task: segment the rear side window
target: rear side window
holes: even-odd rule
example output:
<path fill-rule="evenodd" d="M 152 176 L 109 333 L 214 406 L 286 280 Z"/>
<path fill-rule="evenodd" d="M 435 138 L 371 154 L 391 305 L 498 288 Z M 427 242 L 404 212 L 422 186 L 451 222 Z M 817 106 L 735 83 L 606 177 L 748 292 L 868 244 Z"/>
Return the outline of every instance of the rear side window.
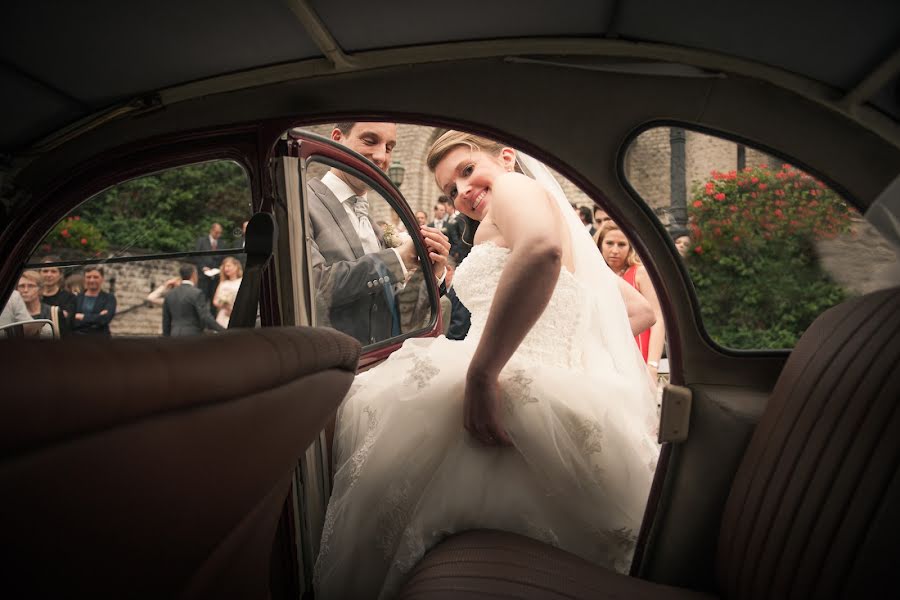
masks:
<path fill-rule="evenodd" d="M 32 312 L 58 321 L 62 335 L 101 335 L 124 336 L 190 335 L 217 330 L 213 322 L 225 327 L 242 278 L 243 264 L 243 227 L 252 214 L 250 181 L 243 167 L 232 161 L 212 161 L 173 168 L 122 182 L 90 198 L 55 225 L 38 246 L 19 280 Z M 182 267 L 193 266 L 197 274 L 193 289 L 199 290 L 203 297 L 182 291 L 177 295 L 198 296 L 182 301 L 175 312 L 163 310 L 166 298 L 183 284 Z M 190 299 L 198 307 L 195 319 L 186 307 Z M 36 296 L 28 284 L 37 280 L 41 289 Z"/>
<path fill-rule="evenodd" d="M 628 182 L 656 211 L 667 227 L 686 265 L 698 296 L 703 324 L 712 339 L 722 346 L 738 349 L 789 349 L 818 315 L 849 297 L 887 287 L 895 258 L 889 246 L 849 203 L 818 179 L 787 162 L 721 138 L 682 129 L 665 127 L 648 130 L 638 136 L 627 150 L 624 167 Z"/>

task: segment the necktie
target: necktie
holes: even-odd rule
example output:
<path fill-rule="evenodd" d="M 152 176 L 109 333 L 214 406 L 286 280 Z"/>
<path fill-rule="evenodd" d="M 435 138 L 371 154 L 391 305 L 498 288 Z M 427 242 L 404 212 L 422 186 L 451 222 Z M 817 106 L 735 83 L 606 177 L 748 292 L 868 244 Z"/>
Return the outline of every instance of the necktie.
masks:
<path fill-rule="evenodd" d="M 353 196 L 353 208 L 358 221 L 357 231 L 359 235 L 362 246 L 365 253 L 374 253 L 380 251 L 379 243 L 368 217 L 368 212 L 369 206 L 367 198 L 360 196 Z"/>
<path fill-rule="evenodd" d="M 211 249 L 213 250 L 217 250 L 217 240 L 211 240 Z"/>

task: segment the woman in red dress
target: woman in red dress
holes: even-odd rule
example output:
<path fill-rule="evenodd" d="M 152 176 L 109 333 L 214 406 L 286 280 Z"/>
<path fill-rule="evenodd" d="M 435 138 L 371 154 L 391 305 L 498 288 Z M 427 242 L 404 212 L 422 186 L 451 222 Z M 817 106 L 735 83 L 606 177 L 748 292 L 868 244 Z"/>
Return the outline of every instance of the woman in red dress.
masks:
<path fill-rule="evenodd" d="M 648 366 L 652 380 L 655 382 L 658 374 L 659 362 L 665 342 L 665 327 L 659 301 L 645 267 L 641 265 L 629 240 L 615 223 L 608 220 L 597 233 L 595 238 L 597 245 L 610 269 L 642 294 L 652 307 L 656 318 L 654 325 L 634 337 Z"/>

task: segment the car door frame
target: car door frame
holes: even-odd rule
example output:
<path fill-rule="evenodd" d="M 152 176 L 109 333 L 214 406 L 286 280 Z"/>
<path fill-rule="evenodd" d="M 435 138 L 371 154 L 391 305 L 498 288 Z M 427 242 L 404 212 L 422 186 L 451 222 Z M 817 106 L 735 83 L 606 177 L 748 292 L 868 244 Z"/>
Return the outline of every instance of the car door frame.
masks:
<path fill-rule="evenodd" d="M 276 221 L 285 233 L 279 237 L 278 256 L 288 256 L 277 263 L 283 324 L 316 326 L 315 295 L 313 274 L 309 251 L 311 225 L 307 192 L 308 168 L 311 163 L 330 165 L 347 171 L 373 185 L 408 228 L 419 256 L 433 313 L 428 326 L 365 346 L 359 362 L 359 370 L 363 371 L 380 363 L 401 347 L 404 340 L 415 337 L 436 337 L 442 330 L 439 293 L 430 261 L 421 259 L 429 255 L 422 235 L 418 231 L 413 211 L 397 187 L 376 165 L 358 153 L 328 138 L 301 129 L 289 129 L 274 146 L 269 161 L 267 183 L 271 190 Z M 312 590 L 312 574 L 319 547 L 328 502 L 331 492 L 331 447 L 333 432 L 333 424 L 323 431 L 300 459 L 288 502 L 285 534 L 292 537 L 290 547 L 297 554 L 287 559 L 294 564 L 301 593 Z"/>

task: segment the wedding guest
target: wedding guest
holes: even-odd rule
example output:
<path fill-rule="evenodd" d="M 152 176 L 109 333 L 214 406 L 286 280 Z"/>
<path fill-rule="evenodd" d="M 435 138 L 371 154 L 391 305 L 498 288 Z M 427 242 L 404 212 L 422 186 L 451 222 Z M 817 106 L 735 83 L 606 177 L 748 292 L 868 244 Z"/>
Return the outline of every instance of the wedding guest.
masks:
<path fill-rule="evenodd" d="M 690 250 L 691 244 L 691 239 L 687 230 L 683 228 L 677 228 L 670 232 L 679 255 L 683 258 L 687 256 Z"/>
<path fill-rule="evenodd" d="M 416 219 L 420 227 L 426 226 L 427 222 L 427 214 L 423 211 L 417 211 L 415 214 Z"/>
<path fill-rule="evenodd" d="M 591 209 L 587 206 L 580 206 L 578 209 L 578 213 L 579 217 L 584 225 L 586 229 L 593 238 L 596 232 L 596 228 L 593 221 Z"/>
<path fill-rule="evenodd" d="M 28 336 L 37 335 L 41 329 L 38 324 L 33 324 L 27 323 L 33 320 L 22 297 L 17 290 L 13 290 L 8 301 L 0 313 L 0 328 L 15 323 L 26 323 L 23 326 L 23 333 Z M 4 332 L 0 332 L 0 336 L 5 335 L 9 336 L 15 333 L 4 329 Z"/>
<path fill-rule="evenodd" d="M 471 314 L 467 308 L 461 302 L 452 286 L 452 281 L 455 274 L 457 263 L 452 257 L 448 260 L 446 282 L 448 289 L 447 298 L 449 298 L 451 305 L 450 309 L 449 322 L 445 327 L 445 334 L 449 339 L 458 340 L 464 340 L 471 325 Z"/>
<path fill-rule="evenodd" d="M 62 271 L 57 267 L 48 266 L 40 269 L 42 280 L 42 301 L 48 305 L 59 306 L 62 311 L 62 319 L 66 323 L 61 325 L 63 336 L 71 329 L 71 322 L 75 312 L 75 302 L 77 294 L 72 293 L 64 288 Z M 59 262 L 61 258 L 57 256 L 47 256 L 42 259 L 43 263 Z"/>
<path fill-rule="evenodd" d="M 219 262 L 218 256 L 195 256 L 194 263 L 198 267 L 199 278 L 199 282 L 198 286 L 204 293 L 208 299 L 212 299 L 216 286 L 217 281 L 216 274 L 213 270 Z M 219 249 L 219 242 L 223 231 L 222 227 L 218 222 L 213 222 L 207 235 L 199 237 L 196 244 L 196 251 L 209 251 Z"/>
<path fill-rule="evenodd" d="M 244 220 L 241 224 L 241 235 L 240 246 L 242 249 L 246 247 L 246 231 L 249 221 Z M 238 259 L 243 267 L 246 267 L 246 261 L 247 257 L 246 252 L 243 252 L 238 255 Z"/>
<path fill-rule="evenodd" d="M 163 302 L 162 329 L 163 336 L 170 337 L 199 335 L 206 329 L 222 333 L 226 329 L 214 319 L 207 308 L 209 304 L 208 300 L 203 293 L 197 286 L 198 276 L 196 266 L 187 262 L 180 268 L 178 285 L 167 294 Z"/>
<path fill-rule="evenodd" d="M 41 275 L 38 271 L 32 270 L 26 270 L 21 274 L 16 288 L 23 300 L 29 313 L 33 319 L 51 319 L 51 309 L 56 309 L 52 312 L 58 313 L 59 307 L 46 304 L 42 301 L 41 290 L 43 282 Z"/>
<path fill-rule="evenodd" d="M 88 266 L 84 273 L 85 290 L 76 297 L 74 318 L 72 322 L 72 333 L 76 335 L 98 335 L 108 337 L 112 336 L 108 325 L 116 314 L 117 301 L 114 295 L 102 290 L 104 275 L 103 268 L 98 266 Z"/>
<path fill-rule="evenodd" d="M 239 261 L 232 256 L 228 256 L 222 262 L 220 267 L 219 282 L 214 295 L 213 304 L 218 310 L 216 320 L 223 328 L 227 328 L 234 303 L 242 281 L 243 269 Z"/>
<path fill-rule="evenodd" d="M 595 206 L 593 216 L 594 216 L 594 220 L 598 229 L 603 227 L 607 222 L 612 222 L 612 218 L 609 216 L 605 210 L 599 207 Z"/>
<path fill-rule="evenodd" d="M 32 320 L 24 301 L 17 290 L 13 290 L 7 302 L 0 313 L 0 327 L 14 323 Z"/>
<path fill-rule="evenodd" d="M 32 319 L 52 320 L 55 329 L 58 333 L 60 327 L 59 310 L 58 306 L 49 305 L 41 301 L 42 276 L 38 271 L 30 270 L 23 272 L 16 287 Z M 42 328 L 40 335 L 52 337 L 52 333 L 46 328 Z"/>
<path fill-rule="evenodd" d="M 447 237 L 450 242 L 450 256 L 454 258 L 458 264 L 462 258 L 461 238 L 464 224 L 461 218 L 462 215 L 458 214 L 453 204 L 447 196 L 443 195 L 438 199 L 439 204 L 443 204 L 445 208 L 445 215 L 444 226 L 441 230 Z"/>
<path fill-rule="evenodd" d="M 654 382 L 657 380 L 659 365 L 665 342 L 665 327 L 659 300 L 645 267 L 638 262 L 633 246 L 618 226 L 610 220 L 600 229 L 596 237 L 598 247 L 610 269 L 638 291 L 650 304 L 656 319 L 655 323 L 649 328 L 637 334 L 635 338 L 650 372 L 651 378 Z"/>
<path fill-rule="evenodd" d="M 153 306 L 163 306 L 166 296 L 176 287 L 181 284 L 182 278 L 180 277 L 175 277 L 167 280 L 148 294 L 146 301 Z"/>
<path fill-rule="evenodd" d="M 433 208 L 433 213 L 434 217 L 429 226 L 438 229 L 443 229 L 446 219 L 446 205 L 438 201 Z"/>
<path fill-rule="evenodd" d="M 73 273 L 65 278 L 65 289 L 75 296 L 81 293 L 84 289 L 84 278 L 82 273 Z"/>

